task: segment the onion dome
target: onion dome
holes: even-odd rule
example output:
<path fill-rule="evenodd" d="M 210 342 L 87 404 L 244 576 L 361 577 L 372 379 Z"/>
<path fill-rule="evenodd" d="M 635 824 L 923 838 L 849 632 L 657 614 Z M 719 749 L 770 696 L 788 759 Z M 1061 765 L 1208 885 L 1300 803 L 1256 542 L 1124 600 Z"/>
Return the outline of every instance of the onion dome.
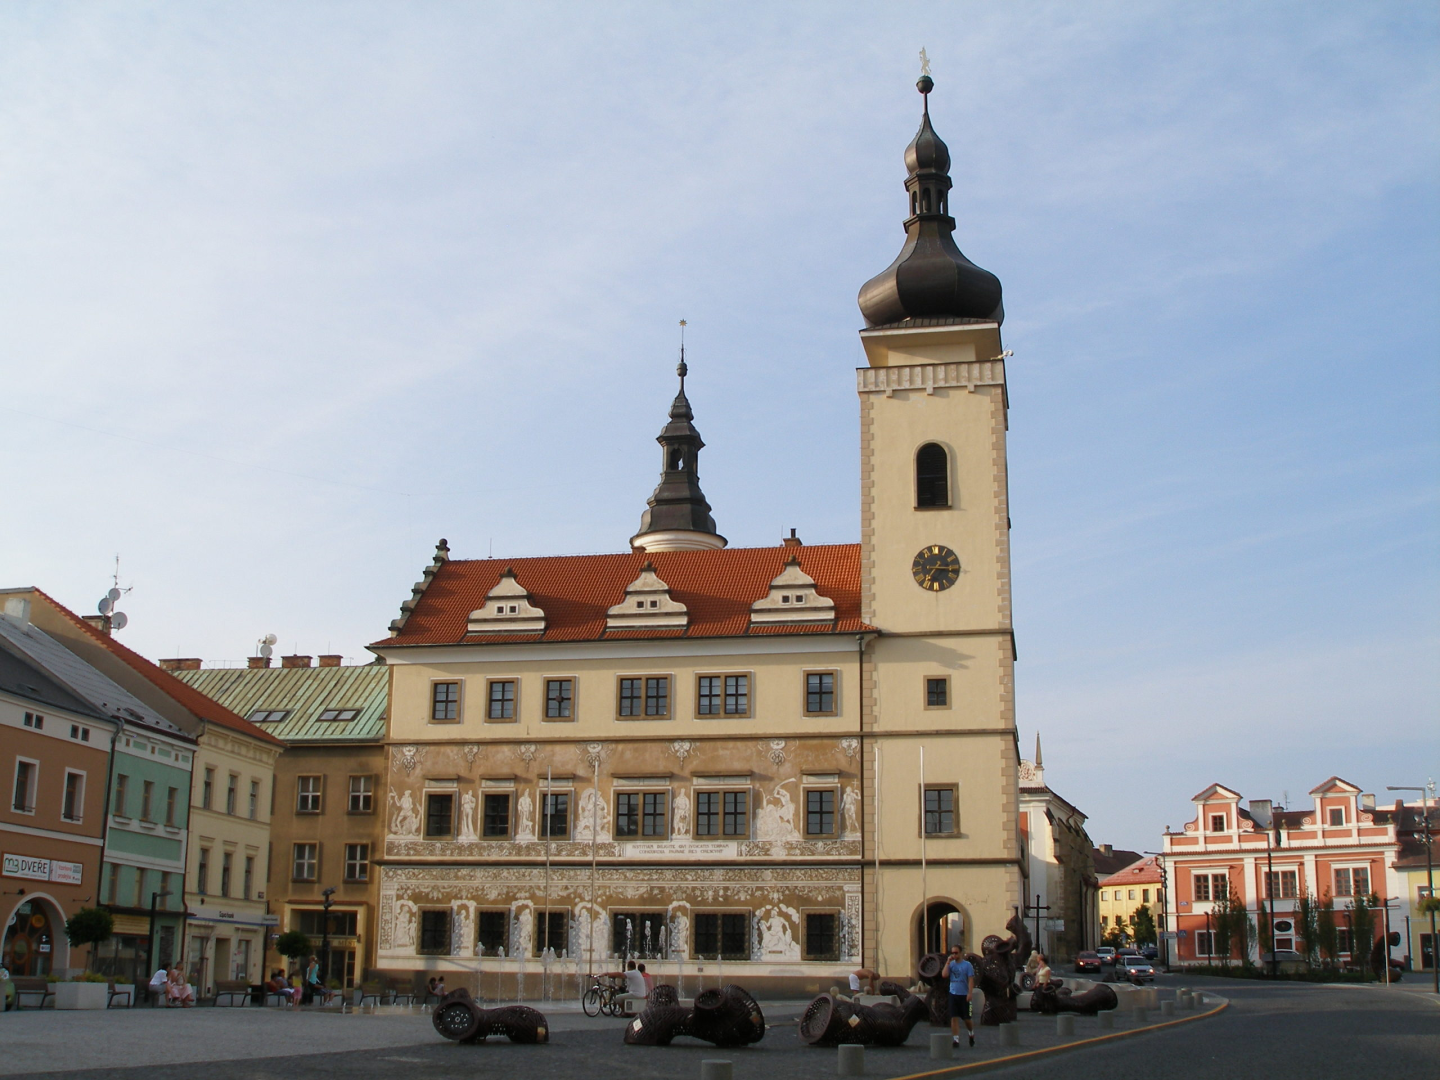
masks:
<path fill-rule="evenodd" d="M 1003 321 L 1002 290 L 998 277 L 969 261 L 953 242 L 955 222 L 948 212 L 950 154 L 946 145 L 934 131 L 928 111 L 928 96 L 934 81 L 926 75 L 916 83 L 924 101 L 921 127 L 904 153 L 908 173 L 905 185 L 910 201 L 910 216 L 905 220 L 906 242 L 893 263 L 861 288 L 857 302 L 870 328 L 918 319 Z"/>

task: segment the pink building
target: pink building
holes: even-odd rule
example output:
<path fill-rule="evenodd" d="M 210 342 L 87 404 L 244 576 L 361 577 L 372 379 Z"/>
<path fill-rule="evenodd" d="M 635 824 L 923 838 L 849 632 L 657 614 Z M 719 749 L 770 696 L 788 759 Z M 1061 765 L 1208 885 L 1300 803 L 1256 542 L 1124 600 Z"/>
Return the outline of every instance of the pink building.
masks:
<path fill-rule="evenodd" d="M 1273 808 L 1269 800 L 1249 800 L 1249 808 L 1241 807 L 1241 795 L 1217 783 L 1194 796 L 1195 817 L 1179 831 L 1164 835 L 1168 930 L 1174 933 L 1170 962 L 1182 965 L 1217 962 L 1214 915 L 1230 896 L 1240 899 L 1258 928 L 1263 925 L 1261 906 L 1268 912 L 1274 898 L 1276 950 L 1306 951 L 1296 916 L 1299 897 L 1308 893 L 1315 901 L 1333 900 L 1340 962 L 1366 963 L 1374 943 L 1351 943 L 1352 909 L 1356 897 L 1375 897 L 1403 917 L 1403 907 L 1394 902 L 1405 894 L 1395 866 L 1401 842 L 1397 829 L 1400 806 L 1377 810 L 1374 797 L 1338 777 L 1331 777 L 1310 792 L 1311 806 L 1295 810 Z M 1384 909 L 1374 913 L 1374 939 L 1388 931 Z M 1256 961 L 1271 948 L 1269 939 L 1251 944 L 1250 959 Z M 1229 958 L 1241 959 L 1237 944 Z"/>

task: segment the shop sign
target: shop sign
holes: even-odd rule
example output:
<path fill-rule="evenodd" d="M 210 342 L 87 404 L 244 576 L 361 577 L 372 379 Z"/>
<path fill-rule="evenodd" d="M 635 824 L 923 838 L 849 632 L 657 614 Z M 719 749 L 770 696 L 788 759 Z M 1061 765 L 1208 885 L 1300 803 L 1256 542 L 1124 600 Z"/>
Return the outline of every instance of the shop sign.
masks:
<path fill-rule="evenodd" d="M 73 885 L 81 885 L 83 878 L 83 864 L 44 859 L 8 853 L 4 853 L 0 872 L 5 876 L 17 877 Z"/>

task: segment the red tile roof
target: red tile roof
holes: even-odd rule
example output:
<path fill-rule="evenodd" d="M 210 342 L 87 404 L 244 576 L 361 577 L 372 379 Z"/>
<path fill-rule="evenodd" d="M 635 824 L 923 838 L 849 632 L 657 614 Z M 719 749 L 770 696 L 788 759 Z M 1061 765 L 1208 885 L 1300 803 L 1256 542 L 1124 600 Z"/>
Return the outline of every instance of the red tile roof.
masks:
<path fill-rule="evenodd" d="M 374 643 L 375 647 L 459 643 L 486 645 L 522 641 L 565 642 L 614 639 L 739 636 L 763 631 L 749 626 L 750 605 L 769 592 L 770 582 L 783 571 L 787 558 L 798 556 L 802 570 L 815 579 L 819 593 L 835 601 L 837 617 L 833 625 L 762 628 L 764 633 L 853 633 L 871 628 L 860 619 L 860 545 L 850 544 L 659 553 L 642 553 L 475 560 L 450 560 L 440 567 L 399 634 Z M 647 560 L 670 589 L 671 596 L 688 608 L 689 624 L 685 631 L 629 629 L 605 632 L 607 609 L 621 602 Z M 530 592 L 530 601 L 547 614 L 544 635 L 467 635 L 468 614 L 481 607 L 507 567 L 513 568 L 518 582 Z"/>
<path fill-rule="evenodd" d="M 214 701 L 90 624 L 36 587 L 34 593 L 45 600 L 51 607 L 86 633 L 96 642 L 189 711 L 204 720 L 274 745 L 285 746 L 284 742 Z"/>
<path fill-rule="evenodd" d="M 1158 883 L 1164 881 L 1156 857 L 1145 857 L 1099 880 L 1099 886 Z"/>

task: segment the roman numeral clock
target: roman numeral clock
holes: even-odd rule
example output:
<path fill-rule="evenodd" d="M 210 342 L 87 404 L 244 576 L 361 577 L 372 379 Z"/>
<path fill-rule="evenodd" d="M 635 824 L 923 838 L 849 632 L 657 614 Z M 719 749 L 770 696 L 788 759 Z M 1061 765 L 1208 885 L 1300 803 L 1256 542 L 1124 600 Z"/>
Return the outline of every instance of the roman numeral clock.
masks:
<path fill-rule="evenodd" d="M 924 589 L 937 592 L 943 591 L 953 586 L 958 579 L 960 568 L 960 562 L 955 552 L 945 545 L 931 545 L 921 549 L 916 555 L 912 563 L 912 573 L 917 584 Z"/>

